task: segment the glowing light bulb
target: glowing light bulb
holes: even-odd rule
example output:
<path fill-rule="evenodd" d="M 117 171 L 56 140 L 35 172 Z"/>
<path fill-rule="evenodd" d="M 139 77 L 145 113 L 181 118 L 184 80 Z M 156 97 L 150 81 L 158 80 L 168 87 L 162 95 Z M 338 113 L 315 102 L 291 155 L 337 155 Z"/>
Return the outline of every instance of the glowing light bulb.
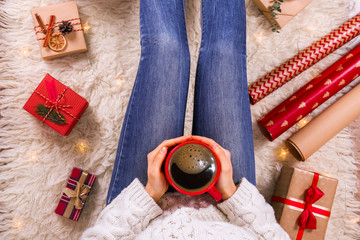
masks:
<path fill-rule="evenodd" d="M 263 34 L 262 33 L 258 33 L 254 35 L 254 37 L 257 42 L 261 42 L 264 38 Z"/>
<path fill-rule="evenodd" d="M 31 154 L 30 155 L 30 156 L 29 160 L 32 161 L 36 161 L 38 157 L 37 153 L 33 153 Z"/>
<path fill-rule="evenodd" d="M 21 219 L 17 218 L 13 220 L 13 227 L 20 230 L 23 226 L 23 221 Z"/>
<path fill-rule="evenodd" d="M 318 78 L 317 77 L 321 74 L 317 74 L 312 72 L 311 75 L 312 75 L 312 79 Z"/>
<path fill-rule="evenodd" d="M 23 47 L 21 48 L 20 49 L 20 55 L 24 57 L 28 56 L 31 49 L 27 47 Z"/>
<path fill-rule="evenodd" d="M 301 128 L 302 128 L 306 125 L 308 124 L 309 120 L 306 116 L 305 118 L 303 118 L 298 122 L 298 126 Z"/>
<path fill-rule="evenodd" d="M 333 177 L 333 175 L 331 173 L 327 172 L 324 173 L 324 172 L 321 174 L 327 177 Z"/>
<path fill-rule="evenodd" d="M 288 149 L 282 148 L 280 150 L 279 157 L 283 160 L 285 160 L 289 152 Z"/>
<path fill-rule="evenodd" d="M 356 224 L 356 223 L 360 222 L 360 218 L 353 218 L 355 219 L 351 219 L 350 221 L 352 224 Z"/>
<path fill-rule="evenodd" d="M 85 33 L 87 33 L 91 27 L 88 25 L 88 22 L 84 22 L 86 23 L 82 24 L 82 27 Z"/>
<path fill-rule="evenodd" d="M 310 32 L 312 32 L 316 30 L 317 28 L 314 26 L 311 25 L 307 27 L 307 30 Z"/>
<path fill-rule="evenodd" d="M 120 87 L 122 87 L 123 86 L 125 81 L 120 78 L 119 77 L 116 81 L 116 85 Z"/>
<path fill-rule="evenodd" d="M 78 151 L 78 152 L 83 153 L 87 151 L 88 147 L 87 143 L 83 140 L 81 140 L 77 143 L 76 147 Z"/>

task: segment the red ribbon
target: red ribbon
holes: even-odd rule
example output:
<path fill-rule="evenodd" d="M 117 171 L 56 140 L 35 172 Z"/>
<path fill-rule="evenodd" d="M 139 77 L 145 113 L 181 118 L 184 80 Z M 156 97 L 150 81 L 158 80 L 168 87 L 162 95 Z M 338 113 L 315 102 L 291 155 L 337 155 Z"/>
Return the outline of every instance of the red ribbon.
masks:
<path fill-rule="evenodd" d="M 45 81 L 46 87 L 48 93 L 49 99 L 53 102 L 57 101 L 58 95 L 56 88 L 56 87 L 54 79 L 51 79 L 51 81 Z"/>
<path fill-rule="evenodd" d="M 316 213 L 325 216 L 330 217 L 330 211 L 325 210 L 312 206 L 314 203 L 324 196 L 324 194 L 321 190 L 317 188 L 317 184 L 319 179 L 319 174 L 314 172 L 314 175 L 311 187 L 305 192 L 305 196 L 304 203 L 299 202 L 277 196 L 273 196 L 272 200 L 276 202 L 280 202 L 281 203 L 299 208 L 304 209 L 298 220 L 298 224 L 300 228 L 298 232 L 296 240 L 301 240 L 305 229 L 316 229 L 316 218 L 313 213 Z"/>
<path fill-rule="evenodd" d="M 45 105 L 46 105 L 50 108 L 47 114 L 43 119 L 42 122 L 46 122 L 45 121 L 53 109 L 54 110 L 55 110 L 58 115 L 62 120 L 66 121 L 66 119 L 65 119 L 61 116 L 60 111 L 61 110 L 69 115 L 75 119 L 80 120 L 77 118 L 72 114 L 64 109 L 65 108 L 71 108 L 71 105 L 60 105 L 59 103 L 68 88 L 67 85 L 65 88 L 62 93 L 58 95 L 56 89 L 55 83 L 53 79 L 52 81 L 45 81 L 47 90 L 48 92 L 49 98 L 46 97 L 37 91 L 34 92 L 46 100 Z M 51 103 L 48 105 L 46 104 Z"/>
<path fill-rule="evenodd" d="M 316 187 L 312 186 L 306 191 L 305 196 L 305 208 L 303 212 L 300 216 L 298 223 L 299 227 L 305 229 L 316 229 L 316 219 L 313 213 L 312 208 L 312 204 L 319 200 L 320 198 L 324 196 L 324 193 L 319 189 L 315 186 Z"/>

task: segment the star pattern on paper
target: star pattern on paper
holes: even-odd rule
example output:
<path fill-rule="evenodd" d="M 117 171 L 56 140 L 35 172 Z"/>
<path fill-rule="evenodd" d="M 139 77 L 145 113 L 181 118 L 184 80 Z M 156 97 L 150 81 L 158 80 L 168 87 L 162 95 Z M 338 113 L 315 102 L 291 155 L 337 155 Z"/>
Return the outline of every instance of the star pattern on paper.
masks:
<path fill-rule="evenodd" d="M 308 90 L 312 88 L 314 86 L 311 84 L 307 86 L 306 90 Z"/>
<path fill-rule="evenodd" d="M 330 85 L 332 83 L 331 79 L 329 79 L 323 84 L 326 85 Z"/>
<path fill-rule="evenodd" d="M 341 86 L 345 84 L 345 80 L 343 79 L 342 79 L 339 84 L 338 86 Z"/>
<path fill-rule="evenodd" d="M 348 59 L 354 56 L 352 55 L 354 54 L 349 54 L 350 55 L 346 56 L 346 59 Z"/>
<path fill-rule="evenodd" d="M 286 111 L 286 107 L 284 107 L 278 112 L 280 113 Z"/>
<path fill-rule="evenodd" d="M 288 121 L 286 120 L 282 123 L 281 127 L 284 127 L 288 125 Z"/>
<path fill-rule="evenodd" d="M 299 106 L 298 108 L 305 108 L 306 107 L 306 103 L 304 102 L 302 102 Z"/>
<path fill-rule="evenodd" d="M 266 126 L 270 126 L 274 125 L 274 123 L 271 119 L 266 125 Z"/>
<path fill-rule="evenodd" d="M 343 67 L 342 64 L 339 68 L 338 67 L 336 71 L 340 71 L 343 70 Z"/>

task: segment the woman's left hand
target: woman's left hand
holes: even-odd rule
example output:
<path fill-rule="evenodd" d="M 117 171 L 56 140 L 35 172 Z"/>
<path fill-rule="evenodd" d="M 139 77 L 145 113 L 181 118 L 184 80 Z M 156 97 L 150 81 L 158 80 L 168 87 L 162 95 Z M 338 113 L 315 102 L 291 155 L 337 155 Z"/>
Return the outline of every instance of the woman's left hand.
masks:
<path fill-rule="evenodd" d="M 233 180 L 233 170 L 231 162 L 231 152 L 226 149 L 225 149 L 213 140 L 205 137 L 199 136 L 192 136 L 192 140 L 200 141 L 208 145 L 215 153 L 218 157 L 220 162 L 221 168 L 221 169 L 218 181 L 216 182 L 215 186 L 221 194 L 222 196 L 222 200 L 225 200 L 229 198 L 234 194 L 237 189 L 237 188 Z"/>

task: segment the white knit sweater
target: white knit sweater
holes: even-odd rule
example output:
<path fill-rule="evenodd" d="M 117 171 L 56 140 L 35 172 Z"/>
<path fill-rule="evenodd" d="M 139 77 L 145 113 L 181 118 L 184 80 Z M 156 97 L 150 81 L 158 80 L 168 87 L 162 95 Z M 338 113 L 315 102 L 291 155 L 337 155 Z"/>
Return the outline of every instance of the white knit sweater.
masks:
<path fill-rule="evenodd" d="M 223 239 L 242 239 L 246 240 L 255 239 L 277 240 L 290 239 L 286 232 L 276 222 L 272 208 L 254 186 L 245 179 L 243 179 L 237 190 L 232 197 L 222 203 L 216 204 L 208 195 L 194 196 L 189 196 L 178 193 L 171 193 L 165 194 L 157 204 L 148 194 L 137 178 L 132 183 L 103 210 L 97 220 L 94 226 L 85 231 L 81 239 L 143 239 L 147 240 L 152 239 L 158 240 L 163 239 L 191 239 L 208 240 L 212 239 L 216 240 Z"/>

